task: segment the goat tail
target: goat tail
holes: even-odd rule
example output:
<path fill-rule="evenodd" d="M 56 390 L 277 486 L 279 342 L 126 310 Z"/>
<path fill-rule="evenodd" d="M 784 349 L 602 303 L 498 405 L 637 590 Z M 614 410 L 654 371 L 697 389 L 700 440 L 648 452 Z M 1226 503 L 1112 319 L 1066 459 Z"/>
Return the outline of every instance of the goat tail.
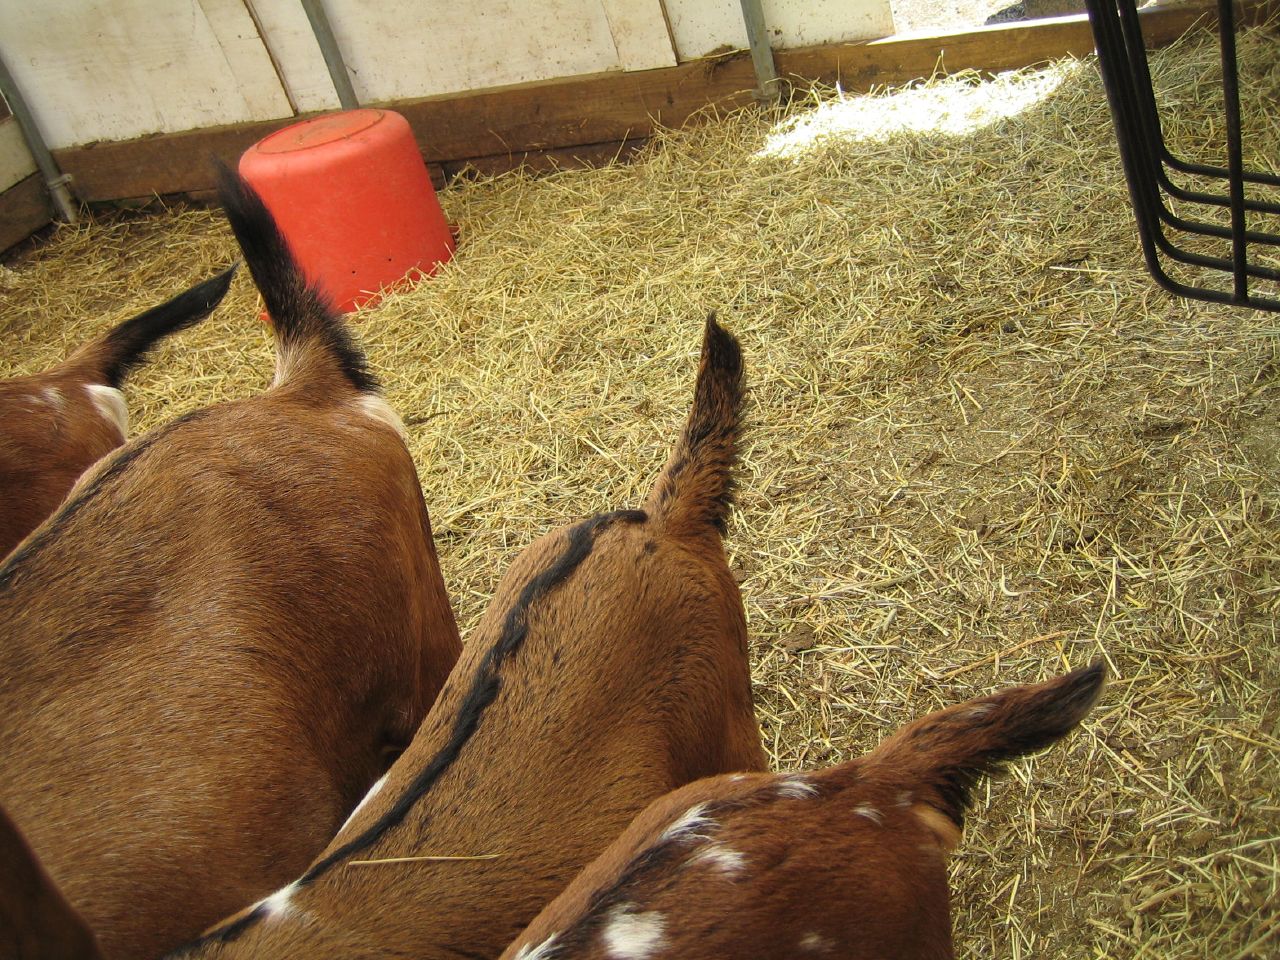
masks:
<path fill-rule="evenodd" d="M 354 342 L 344 321 L 328 297 L 319 287 L 307 280 L 276 221 L 258 193 L 243 178 L 222 164 L 218 164 L 219 198 L 269 314 L 276 339 L 278 358 L 278 385 L 306 377 L 336 376 L 359 391 L 374 393 L 379 388 L 362 350 Z"/>
<path fill-rule="evenodd" d="M 695 385 L 693 404 L 680 438 L 648 498 L 646 512 L 675 536 L 691 536 L 712 529 L 724 533 L 733 497 L 733 471 L 737 461 L 744 395 L 742 353 L 737 339 L 719 325 L 713 312 L 706 321 L 700 364 Z"/>
<path fill-rule="evenodd" d="M 984 776 L 998 772 L 1006 762 L 1047 747 L 1074 729 L 1090 711 L 1102 691 L 1106 674 L 1101 660 L 1041 684 L 1014 687 L 930 714 L 906 726 L 869 753 L 861 770 L 866 774 L 873 768 L 915 790 L 918 799 L 936 809 L 955 826 L 957 840 L 973 787 Z"/>
<path fill-rule="evenodd" d="M 119 389 L 129 373 L 143 362 L 150 349 L 167 336 L 191 327 L 212 313 L 226 295 L 238 263 L 163 303 L 116 326 L 103 336 L 76 351 L 66 365 L 81 369 L 94 381 Z"/>

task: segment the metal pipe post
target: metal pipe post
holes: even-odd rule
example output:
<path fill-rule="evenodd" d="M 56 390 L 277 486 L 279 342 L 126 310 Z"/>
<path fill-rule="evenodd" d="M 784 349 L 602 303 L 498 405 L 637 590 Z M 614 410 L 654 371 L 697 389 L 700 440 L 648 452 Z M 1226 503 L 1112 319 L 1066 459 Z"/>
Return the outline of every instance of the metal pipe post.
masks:
<path fill-rule="evenodd" d="M 358 109 L 360 105 L 351 82 L 346 66 L 321 0 L 302 0 L 302 5 L 307 16 L 327 67 L 343 110 Z"/>
<path fill-rule="evenodd" d="M 781 95 L 780 85 L 767 33 L 767 29 L 761 0 L 740 0 L 745 25 L 757 83 L 757 98 L 764 101 L 776 101 Z"/>
<path fill-rule="evenodd" d="M 71 177 L 61 172 L 41 134 L 34 118 L 13 77 L 4 61 L 0 57 L 0 90 L 18 122 L 29 149 L 49 191 L 61 219 L 70 224 L 78 223 L 78 214 L 75 201 L 67 186 Z"/>

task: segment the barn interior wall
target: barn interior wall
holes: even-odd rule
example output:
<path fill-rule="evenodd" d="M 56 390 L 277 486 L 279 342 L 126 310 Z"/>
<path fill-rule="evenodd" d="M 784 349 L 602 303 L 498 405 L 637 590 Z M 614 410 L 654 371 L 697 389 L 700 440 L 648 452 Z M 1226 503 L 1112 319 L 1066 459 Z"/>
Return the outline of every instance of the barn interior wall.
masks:
<path fill-rule="evenodd" d="M 287 117 L 339 107 L 332 84 L 302 7 L 296 0 L 63 0 L 52 5 L 0 0 L 0 50 L 35 113 L 52 149 Z M 381 103 L 608 72 L 658 69 L 746 43 L 738 0 L 477 0 L 464 4 L 430 0 L 326 0 L 325 5 L 356 91 L 363 102 Z M 765 12 L 777 48 L 883 36 L 893 31 L 888 0 L 851 0 L 837 5 L 815 0 L 765 0 Z"/>

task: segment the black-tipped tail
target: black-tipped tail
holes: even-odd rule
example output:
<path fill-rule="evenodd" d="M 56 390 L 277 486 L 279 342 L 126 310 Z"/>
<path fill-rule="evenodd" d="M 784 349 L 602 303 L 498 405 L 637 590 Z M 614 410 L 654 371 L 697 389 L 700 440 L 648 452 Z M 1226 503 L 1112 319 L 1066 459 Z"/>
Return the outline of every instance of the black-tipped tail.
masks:
<path fill-rule="evenodd" d="M 733 498 L 733 470 L 737 461 L 744 391 L 742 354 L 738 341 L 717 323 L 714 312 L 706 321 L 700 365 L 696 382 L 692 408 L 681 436 L 650 495 L 646 509 L 653 520 L 663 524 L 675 537 L 712 529 L 724 532 Z"/>
<path fill-rule="evenodd" d="M 1102 661 L 1040 684 L 1016 687 L 934 713 L 910 724 L 882 744 L 865 759 L 881 769 L 900 773 L 904 786 L 912 784 L 924 789 L 920 799 L 930 803 L 961 827 L 972 789 L 981 777 L 997 772 L 1004 763 L 1047 747 L 1074 729 L 1091 710 L 1102 690 L 1106 673 Z"/>
<path fill-rule="evenodd" d="M 209 279 L 147 311 L 118 325 L 101 338 L 80 349 L 69 361 L 69 365 L 87 367 L 89 376 L 97 381 L 118 389 L 129 373 L 143 362 L 150 349 L 161 339 L 192 326 L 212 313 L 227 293 L 238 263 Z"/>
<path fill-rule="evenodd" d="M 375 393 L 379 387 L 362 350 L 354 343 L 345 324 L 327 296 L 313 284 L 308 283 L 276 221 L 256 191 L 245 180 L 223 165 L 218 163 L 219 197 L 273 323 L 280 359 L 281 383 L 305 376 L 322 376 L 326 370 L 338 373 L 356 390 Z"/>

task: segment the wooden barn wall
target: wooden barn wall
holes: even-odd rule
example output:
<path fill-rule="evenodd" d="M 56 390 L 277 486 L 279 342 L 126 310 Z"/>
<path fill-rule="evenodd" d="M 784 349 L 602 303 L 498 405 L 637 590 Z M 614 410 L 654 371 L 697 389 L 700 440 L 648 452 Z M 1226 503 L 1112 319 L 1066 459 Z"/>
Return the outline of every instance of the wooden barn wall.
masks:
<path fill-rule="evenodd" d="M 0 0 L 0 49 L 53 149 L 281 118 L 339 107 L 330 78 L 299 0 L 60 0 L 48 3 Z M 676 66 L 678 46 L 690 56 L 746 44 L 737 0 L 380 0 L 325 0 L 325 7 L 360 101 L 385 103 L 571 77 Z M 765 0 L 778 47 L 885 35 L 893 30 L 887 0 Z"/>
<path fill-rule="evenodd" d="M 359 92 L 371 103 L 390 104 L 409 119 L 436 183 L 469 167 L 491 174 L 525 164 L 535 169 L 594 164 L 632 152 L 660 125 L 679 126 L 710 104 L 728 107 L 750 103 L 755 80 L 749 57 L 743 51 L 684 58 L 724 36 L 709 20 L 695 32 L 682 17 L 694 0 L 538 0 L 559 10 L 596 10 L 569 54 L 548 53 L 541 44 L 565 23 L 542 23 L 538 44 L 506 43 L 503 25 L 522 24 L 519 4 L 505 0 L 478 0 L 468 8 L 477 21 L 492 13 L 492 31 L 468 40 L 466 72 L 451 72 L 422 62 L 448 46 L 439 34 L 431 42 L 383 44 L 386 63 L 360 61 L 361 43 L 394 26 L 374 13 L 354 15 L 356 8 L 380 6 L 359 0 L 325 0 L 338 17 L 337 30 Z M 207 90 L 138 81 L 98 95 L 100 84 L 86 79 L 77 92 L 86 101 L 59 117 L 36 105 L 44 123 L 64 132 L 53 154 L 84 202 L 112 201 L 158 194 L 204 194 L 212 188 L 211 154 L 232 163 L 252 143 L 303 114 L 337 106 L 326 71 L 297 0 L 65 0 L 49 5 L 0 0 L 0 48 L 16 74 L 20 58 L 32 93 L 47 63 L 33 53 L 59 48 L 48 11 L 89 5 L 100 13 L 98 52 L 82 51 L 70 62 L 87 78 L 102 63 L 124 64 L 131 56 L 161 77 L 182 60 L 180 73 L 200 77 Z M 1004 70 L 1092 52 L 1092 35 L 1084 15 L 979 28 L 950 34 L 842 42 L 825 39 L 858 26 L 849 20 L 827 25 L 793 21 L 788 28 L 819 43 L 774 51 L 780 75 L 800 81 L 840 82 L 848 91 L 911 80 L 942 70 Z M 1148 45 L 1168 44 L 1196 24 L 1214 22 L 1212 0 L 1149 7 L 1141 13 Z M 0 195 L 0 226 L 47 207 L 37 177 L 26 176 Z M 162 42 L 155 25 L 157 8 L 180 10 L 188 29 L 183 43 Z M 431 96 L 407 97 L 401 76 L 422 61 L 421 81 L 449 88 Z M 1278 0 L 1257 0 L 1243 4 L 1244 19 L 1256 22 L 1278 15 Z M 89 143 L 76 142 L 105 124 L 133 133 Z M 15 44 L 15 24 L 42 39 L 32 47 Z M 766 11 L 781 21 L 788 0 L 766 0 Z M 479 90 L 474 86 L 494 77 L 526 79 Z M 576 77 L 557 74 L 602 63 L 608 68 Z M 114 49 L 121 36 L 131 36 L 132 54 Z M 5 121 L 0 120 L 0 175 L 5 155 Z M 134 37 L 131 17 L 153 22 Z M 253 77 L 256 89 L 246 93 L 239 79 Z M 186 128 L 196 113 L 206 119 L 196 129 Z M 186 54 L 198 37 L 204 53 Z M 664 13 L 659 31 L 652 14 L 655 7 Z M 0 233 L 0 251 L 14 241 Z"/>
<path fill-rule="evenodd" d="M 775 49 L 785 49 L 888 36 L 895 31 L 889 3 L 822 2 L 818 0 L 763 0 L 762 4 L 771 42 Z M 709 2 L 705 0 L 663 0 L 676 52 L 680 61 L 687 61 L 730 49 L 746 49 L 748 42 L 739 1 Z"/>

